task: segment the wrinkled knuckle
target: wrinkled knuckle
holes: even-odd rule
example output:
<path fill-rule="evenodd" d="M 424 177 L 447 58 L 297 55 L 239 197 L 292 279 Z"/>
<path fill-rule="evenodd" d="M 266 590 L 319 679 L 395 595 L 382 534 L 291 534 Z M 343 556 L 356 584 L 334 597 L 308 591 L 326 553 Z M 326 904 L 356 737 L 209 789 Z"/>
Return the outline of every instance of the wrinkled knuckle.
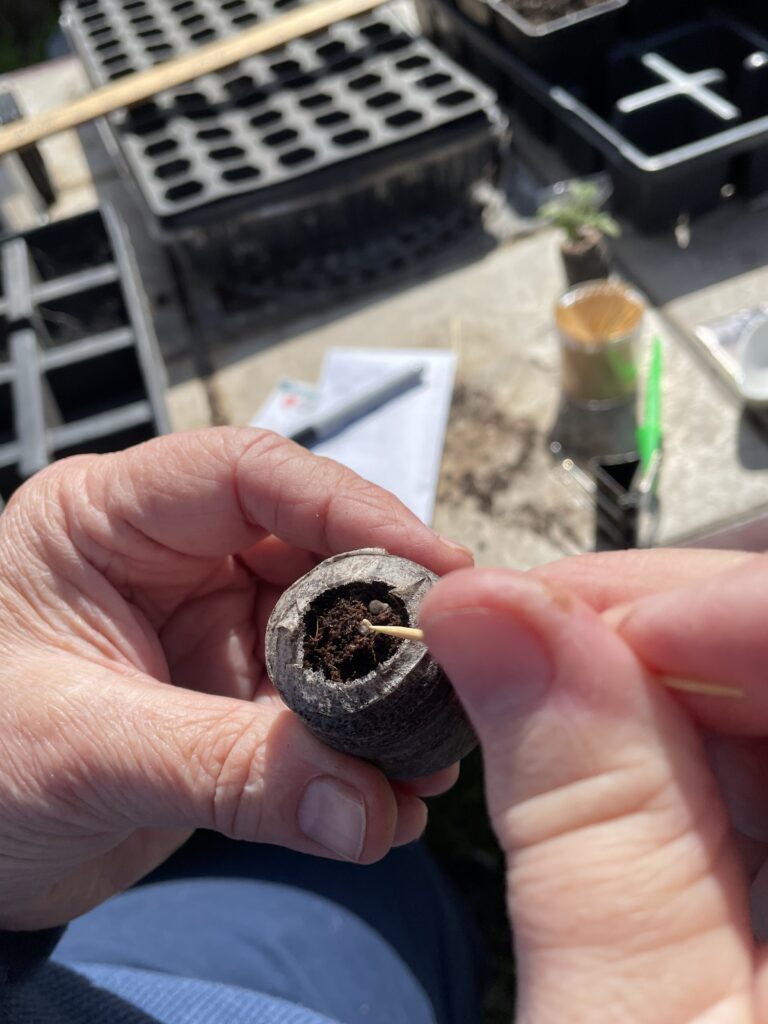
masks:
<path fill-rule="evenodd" d="M 7 510 L 22 510 L 26 516 L 36 517 L 49 511 L 52 503 L 60 505 L 66 501 L 69 492 L 85 474 L 88 468 L 99 456 L 83 455 L 62 459 L 40 470 L 16 490 L 7 505 Z"/>
<path fill-rule="evenodd" d="M 294 447 L 285 437 L 270 430 L 242 427 L 244 428 L 234 428 L 222 438 L 229 462 L 233 463 L 235 467 L 236 477 L 244 470 L 251 472 L 253 462 L 267 461 L 273 454 L 281 449 L 292 451 Z"/>
<path fill-rule="evenodd" d="M 242 519 L 252 525 L 261 526 L 250 499 L 256 474 L 263 483 L 288 460 L 303 456 L 294 444 L 282 436 L 271 431 L 240 428 L 235 434 L 229 435 L 226 439 L 229 461 L 233 468 L 234 490 Z"/>
<path fill-rule="evenodd" d="M 238 710 L 219 722 L 197 754 L 205 779 L 210 827 L 232 838 L 257 840 L 261 830 L 261 802 L 265 756 L 263 739 L 255 728 L 252 715 L 242 713 Z"/>

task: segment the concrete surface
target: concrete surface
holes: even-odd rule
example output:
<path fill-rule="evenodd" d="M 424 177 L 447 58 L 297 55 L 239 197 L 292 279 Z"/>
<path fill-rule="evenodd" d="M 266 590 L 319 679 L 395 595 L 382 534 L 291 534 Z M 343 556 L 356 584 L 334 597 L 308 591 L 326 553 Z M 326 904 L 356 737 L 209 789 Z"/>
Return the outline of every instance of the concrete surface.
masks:
<path fill-rule="evenodd" d="M 23 113 L 33 115 L 78 97 L 87 91 L 88 85 L 84 70 L 78 61 L 71 57 L 65 57 L 0 76 L 0 87 L 7 86 L 12 89 Z M 87 159 L 74 131 L 69 131 L 42 141 L 39 146 L 58 196 L 58 200 L 50 212 L 52 218 L 57 219 L 92 209 L 97 200 Z M 24 227 L 20 224 L 13 227 Z"/>
<path fill-rule="evenodd" d="M 436 528 L 476 549 L 480 563 L 527 567 L 591 547 L 593 536 L 592 510 L 584 507 L 582 491 L 558 470 L 547 448 L 559 401 L 558 347 L 551 320 L 551 304 L 563 285 L 555 232 L 547 231 L 495 251 L 473 264 L 347 313 L 320 327 L 246 339 L 213 353 L 217 371 L 213 380 L 228 421 L 245 424 L 281 375 L 316 379 L 327 345 L 450 347 L 458 353 L 457 387 L 449 423 L 435 521 Z M 688 344 L 656 314 L 650 314 L 645 337 L 659 329 L 667 345 L 663 398 L 666 442 L 656 543 L 661 544 L 768 505 L 768 445 L 764 433 L 743 418 L 738 403 L 705 367 Z"/>
<path fill-rule="evenodd" d="M 594 525 L 590 500 L 553 459 L 548 448 L 559 402 L 558 350 L 551 319 L 552 303 L 563 285 L 555 234 L 548 230 L 523 238 L 531 225 L 515 224 L 501 235 L 515 239 L 470 262 L 389 291 L 360 297 L 355 303 L 276 329 L 254 328 L 233 341 L 206 346 L 179 314 L 165 260 L 148 234 L 132 197 L 119 185 L 110 160 L 96 154 L 93 128 L 82 133 L 94 163 L 99 194 L 117 201 L 128 221 L 169 364 L 168 402 L 176 430 L 217 422 L 246 423 L 281 376 L 317 379 L 325 348 L 331 345 L 450 347 L 459 355 L 457 385 L 448 429 L 434 526 L 477 550 L 479 563 L 526 567 L 592 548 Z M 693 226 L 688 250 L 682 252 L 675 237 L 648 238 L 627 233 L 618 250 L 623 265 L 660 308 L 648 318 L 647 334 L 660 329 L 667 346 L 664 384 L 665 458 L 655 543 L 668 543 L 691 533 L 711 532 L 719 524 L 753 517 L 768 508 L 768 442 L 762 429 L 743 417 L 738 401 L 707 367 L 689 338 L 693 325 L 765 296 L 768 291 L 768 213 L 732 206 Z M 65 215 L 95 201 L 76 135 L 70 134 L 45 144 L 61 197 L 53 215 Z M 61 98 L 63 89 L 83 89 L 84 78 L 72 61 L 59 61 L 13 78 L 30 112 Z"/>

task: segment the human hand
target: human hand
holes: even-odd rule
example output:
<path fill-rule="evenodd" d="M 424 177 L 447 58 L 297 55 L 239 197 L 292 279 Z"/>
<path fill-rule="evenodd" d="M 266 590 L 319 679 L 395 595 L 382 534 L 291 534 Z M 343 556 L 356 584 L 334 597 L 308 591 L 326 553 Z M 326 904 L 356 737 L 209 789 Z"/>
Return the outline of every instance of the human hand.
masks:
<path fill-rule="evenodd" d="M 768 693 L 764 680 L 768 640 L 768 557 L 728 552 L 646 552 L 571 560 L 529 576 L 498 570 L 461 571 L 436 584 L 420 615 L 426 641 L 453 681 L 478 733 L 484 752 L 489 810 L 508 863 L 508 900 L 516 944 L 519 988 L 518 1021 L 527 1024 L 620 1022 L 624 1024 L 744 1024 L 768 1019 L 768 951 L 753 931 L 768 939 Z M 743 699 L 713 698 L 669 691 L 660 684 L 660 675 L 741 688 Z"/>
<path fill-rule="evenodd" d="M 214 829 L 236 838 L 278 844 L 306 852 L 368 863 L 421 834 L 427 815 L 420 797 L 442 791 L 455 779 L 455 769 L 410 785 L 389 783 L 374 767 L 325 747 L 280 702 L 267 679 L 262 655 L 266 620 L 281 591 L 325 556 L 361 546 L 381 546 L 441 573 L 471 564 L 469 553 L 440 539 L 388 494 L 342 468 L 268 432 L 224 429 L 171 436 L 116 455 L 75 457 L 48 468 L 19 490 L 0 519 L 0 929 L 31 929 L 63 923 L 131 884 L 167 857 L 197 826 Z"/>

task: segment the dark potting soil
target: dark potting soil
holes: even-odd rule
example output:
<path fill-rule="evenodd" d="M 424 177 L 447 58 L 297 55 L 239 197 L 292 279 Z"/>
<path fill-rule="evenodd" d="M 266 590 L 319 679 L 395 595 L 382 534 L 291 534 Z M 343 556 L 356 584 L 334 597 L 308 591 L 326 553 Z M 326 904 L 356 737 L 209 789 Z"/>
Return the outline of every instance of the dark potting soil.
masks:
<path fill-rule="evenodd" d="M 577 13 L 604 2 L 604 0 L 505 0 L 508 4 L 524 17 L 535 24 L 545 24 L 567 15 Z"/>
<path fill-rule="evenodd" d="M 364 634 L 359 627 L 364 618 L 376 625 L 408 625 L 407 613 L 403 602 L 391 592 L 387 584 L 374 582 L 348 584 L 322 594 L 311 603 L 304 620 L 304 665 L 323 671 L 326 678 L 336 682 L 345 682 L 362 677 L 393 656 L 402 640 L 375 633 Z"/>

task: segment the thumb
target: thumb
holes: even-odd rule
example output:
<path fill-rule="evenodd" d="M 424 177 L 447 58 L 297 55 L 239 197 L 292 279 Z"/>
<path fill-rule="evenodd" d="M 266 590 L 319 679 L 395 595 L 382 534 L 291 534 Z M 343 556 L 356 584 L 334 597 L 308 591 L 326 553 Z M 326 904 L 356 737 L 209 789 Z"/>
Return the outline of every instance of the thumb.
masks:
<path fill-rule="evenodd" d="M 544 1024 L 563 1020 L 674 1023 L 691 1022 L 725 1001 L 749 1010 L 751 978 L 751 942 L 743 882 L 728 844 L 726 819 L 703 755 L 699 737 L 682 710 L 646 674 L 628 647 L 596 614 L 565 591 L 504 570 L 466 570 L 440 580 L 426 599 L 420 616 L 426 642 L 451 679 L 475 727 L 483 749 L 489 812 L 508 861 L 508 897 L 517 949 L 521 1020 Z"/>
<path fill-rule="evenodd" d="M 89 685 L 99 682 L 98 701 L 93 701 L 88 713 L 97 720 L 77 745 L 78 774 L 87 776 L 86 793 L 98 791 L 101 804 L 118 817 L 114 825 L 212 829 L 236 839 L 275 844 L 308 853 L 361 863 L 377 861 L 393 846 L 416 839 L 426 824 L 426 808 L 419 798 L 402 790 L 395 793 L 383 774 L 371 765 L 331 749 L 314 737 L 276 697 L 254 703 L 167 686 L 145 677 L 107 680 L 102 673 Z"/>

